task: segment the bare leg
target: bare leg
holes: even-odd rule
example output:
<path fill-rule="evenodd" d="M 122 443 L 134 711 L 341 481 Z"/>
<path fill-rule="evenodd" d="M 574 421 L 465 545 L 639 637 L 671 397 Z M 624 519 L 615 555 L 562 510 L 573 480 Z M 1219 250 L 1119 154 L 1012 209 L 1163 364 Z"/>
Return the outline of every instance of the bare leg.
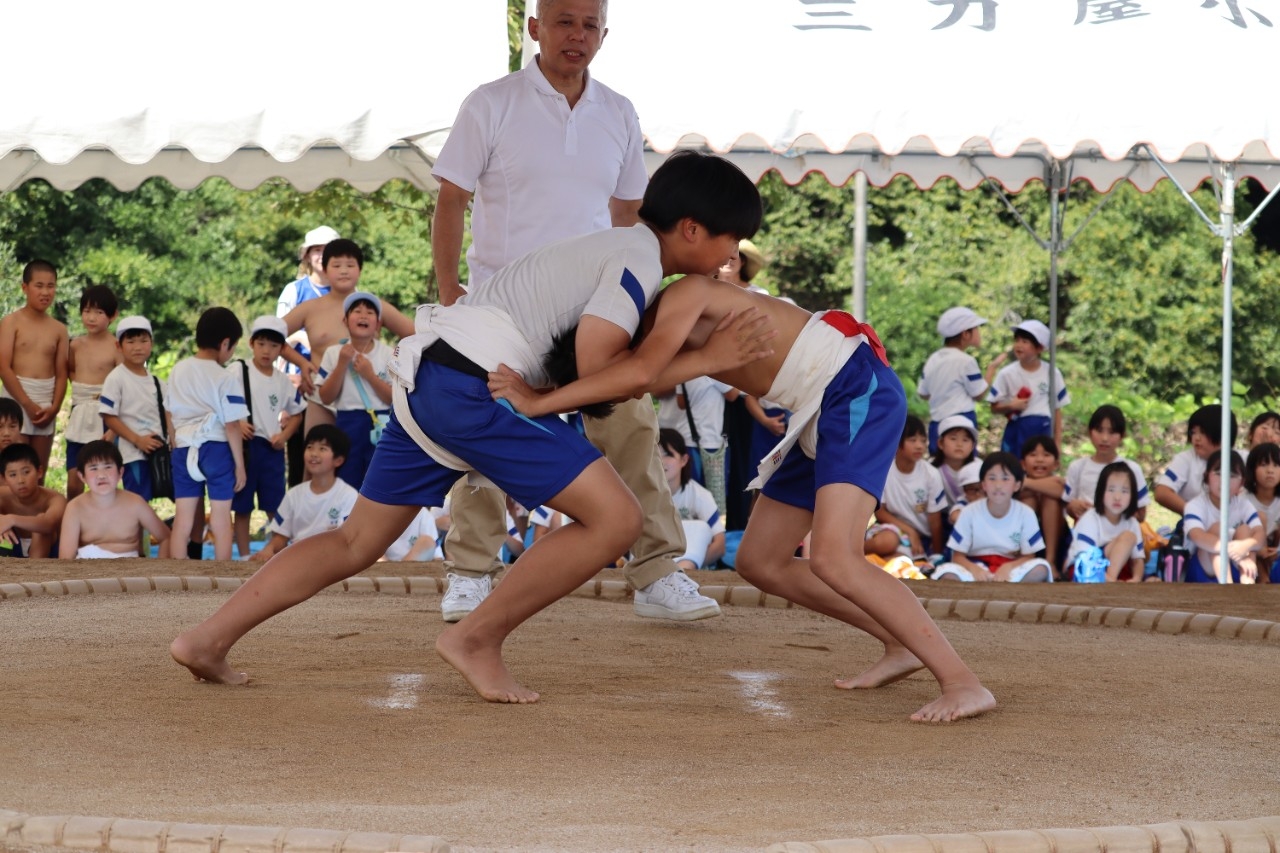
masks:
<path fill-rule="evenodd" d="M 1106 581 L 1113 582 L 1118 581 L 1121 573 L 1130 560 L 1133 549 L 1136 543 L 1136 537 L 1129 531 L 1124 531 L 1109 543 L 1104 552 L 1109 562 Z"/>
<path fill-rule="evenodd" d="M 233 526 L 233 533 L 238 552 L 241 559 L 245 559 L 249 554 L 250 524 L 251 512 L 234 513 Z"/>
<path fill-rule="evenodd" d="M 521 703 L 536 702 L 540 695 L 517 682 L 502 660 L 502 646 L 507 636 L 524 621 L 578 587 L 630 546 L 640 534 L 642 518 L 637 501 L 605 459 L 597 459 L 547 505 L 576 519 L 576 523 L 561 527 L 538 540 L 514 564 L 494 591 L 467 617 L 445 629 L 438 637 L 435 648 L 444 660 L 460 672 L 482 698 L 492 702 Z"/>
<path fill-rule="evenodd" d="M 230 560 L 232 551 L 231 522 L 230 500 L 224 500 L 210 501 L 211 506 L 210 515 L 210 529 L 214 539 L 215 559 L 220 560 Z"/>
<path fill-rule="evenodd" d="M 46 480 L 44 474 L 47 470 L 53 442 L 53 435 L 28 435 L 29 443 L 36 451 L 40 460 L 41 474 L 39 481 L 42 486 Z"/>
<path fill-rule="evenodd" d="M 1052 568 L 1055 577 L 1060 577 L 1058 562 L 1059 548 L 1065 524 L 1063 512 L 1063 504 L 1061 500 L 1047 495 L 1042 495 L 1040 501 L 1040 523 L 1044 540 L 1046 558 Z"/>
<path fill-rule="evenodd" d="M 202 503 L 202 498 L 184 498 L 175 500 L 175 515 L 173 520 L 172 531 L 169 541 L 169 555 L 171 559 L 180 560 L 188 560 L 187 546 L 188 538 L 191 533 L 196 515 Z"/>
<path fill-rule="evenodd" d="M 247 674 L 233 670 L 226 661 L 228 652 L 240 638 L 265 620 L 305 600 L 330 585 L 351 576 L 373 564 L 414 519 L 420 507 L 388 506 L 359 497 L 347 521 L 337 530 L 310 537 L 288 547 L 267 562 L 210 617 L 197 626 L 179 635 L 169 647 L 174 660 L 187 667 L 198 680 L 232 684 L 247 682 Z M 186 543 L 175 531 L 174 542 Z"/>

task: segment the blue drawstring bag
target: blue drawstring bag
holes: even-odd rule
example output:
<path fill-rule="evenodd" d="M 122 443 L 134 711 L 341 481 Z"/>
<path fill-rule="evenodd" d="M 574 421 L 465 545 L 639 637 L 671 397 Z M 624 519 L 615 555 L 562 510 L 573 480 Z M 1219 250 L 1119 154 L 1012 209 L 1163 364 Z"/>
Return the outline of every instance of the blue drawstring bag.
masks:
<path fill-rule="evenodd" d="M 1074 565 L 1074 581 L 1080 583 L 1105 583 L 1107 579 L 1107 570 L 1109 566 L 1109 561 L 1100 548 L 1094 546 L 1078 556 Z"/>

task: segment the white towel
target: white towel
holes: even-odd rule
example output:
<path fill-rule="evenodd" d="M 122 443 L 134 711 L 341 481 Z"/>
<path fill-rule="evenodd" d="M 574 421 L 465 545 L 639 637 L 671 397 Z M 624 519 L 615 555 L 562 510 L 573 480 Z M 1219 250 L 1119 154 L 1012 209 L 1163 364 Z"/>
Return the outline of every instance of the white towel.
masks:
<path fill-rule="evenodd" d="M 79 546 L 76 556 L 77 559 L 105 559 L 138 558 L 138 551 L 132 551 L 121 553 L 110 551 L 94 544 Z"/>
<path fill-rule="evenodd" d="M 103 385 L 71 381 L 71 397 L 72 405 L 65 431 L 65 438 L 69 441 L 81 444 L 102 439 L 105 430 L 97 402 Z"/>

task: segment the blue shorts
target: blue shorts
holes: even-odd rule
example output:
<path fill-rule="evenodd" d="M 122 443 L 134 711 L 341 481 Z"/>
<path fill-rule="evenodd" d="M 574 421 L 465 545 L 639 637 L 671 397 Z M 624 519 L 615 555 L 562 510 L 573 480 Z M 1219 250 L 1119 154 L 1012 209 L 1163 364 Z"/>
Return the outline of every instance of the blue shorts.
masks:
<path fill-rule="evenodd" d="M 192 480 L 187 469 L 187 459 L 189 448 L 177 448 L 172 451 L 172 459 L 175 499 L 204 497 L 206 489 L 210 500 L 231 500 L 234 495 L 234 459 L 226 442 L 220 441 L 211 441 L 200 445 L 198 452 L 199 469 L 207 479 L 203 483 Z"/>
<path fill-rule="evenodd" d="M 602 456 L 573 427 L 554 415 L 531 419 L 492 399 L 485 381 L 423 358 L 417 373 L 415 390 L 409 394 L 409 408 L 416 422 L 432 440 L 472 466 L 525 507 L 536 507 L 546 503 L 575 480 L 587 466 Z M 408 436 L 394 412 L 375 450 L 360 495 L 386 506 L 440 506 L 461 473 L 435 462 Z"/>
<path fill-rule="evenodd" d="M 77 461 L 80 450 L 84 447 L 84 443 L 75 442 L 68 439 L 65 441 L 66 447 L 66 451 L 65 470 L 69 472 L 73 470 L 77 470 Z"/>
<path fill-rule="evenodd" d="M 245 455 L 246 485 L 232 497 L 232 511 L 236 513 L 251 513 L 255 507 L 255 495 L 257 508 L 271 515 L 277 510 L 285 495 L 285 454 L 283 449 L 275 450 L 269 440 L 260 436 L 255 436 L 244 449 Z"/>
<path fill-rule="evenodd" d="M 855 485 L 879 500 L 899 443 L 907 411 L 905 395 L 900 381 L 892 369 L 879 359 L 871 347 L 864 345 L 857 348 L 825 389 L 817 426 L 817 460 L 810 459 L 797 443 L 763 487 L 763 494 L 774 500 L 813 512 L 817 490 L 828 484 L 845 483 Z"/>
<path fill-rule="evenodd" d="M 1022 459 L 1022 446 L 1030 438 L 1041 435 L 1053 436 L 1053 428 L 1051 418 L 1047 416 L 1033 415 L 1029 416 L 1023 415 L 1008 422 L 1002 437 L 1001 450 L 1013 454 L 1017 459 Z"/>
<path fill-rule="evenodd" d="M 125 463 L 123 471 L 123 489 L 138 495 L 149 503 L 153 498 L 153 493 L 149 465 L 146 459 Z"/>
<path fill-rule="evenodd" d="M 335 417 L 336 426 L 349 438 L 350 448 L 343 464 L 337 471 L 338 477 L 356 489 L 361 487 L 372 459 L 375 446 L 370 438 L 374 423 L 368 412 L 363 409 L 337 411 Z M 381 410 L 379 414 L 386 414 L 390 410 Z"/>

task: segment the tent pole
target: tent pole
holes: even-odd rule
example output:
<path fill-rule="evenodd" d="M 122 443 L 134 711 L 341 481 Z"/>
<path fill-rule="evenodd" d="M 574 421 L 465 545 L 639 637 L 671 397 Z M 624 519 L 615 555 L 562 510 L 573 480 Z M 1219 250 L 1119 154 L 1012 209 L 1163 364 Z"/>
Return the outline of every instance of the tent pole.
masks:
<path fill-rule="evenodd" d="M 867 322 L 866 309 L 867 222 L 867 178 L 864 172 L 858 171 L 854 177 L 855 205 L 855 215 L 853 227 L 853 271 L 852 314 L 862 322 Z"/>
<path fill-rule="evenodd" d="M 1048 244 L 1050 261 L 1049 320 L 1050 341 L 1049 350 L 1048 402 L 1050 414 L 1050 434 L 1054 436 L 1055 442 L 1059 439 L 1053 426 L 1057 423 L 1057 392 L 1056 384 L 1057 368 L 1058 304 L 1058 262 L 1061 245 L 1061 235 L 1062 229 L 1059 193 L 1061 178 L 1061 161 L 1053 160 L 1050 166 L 1049 182 L 1050 202 L 1050 233 Z"/>
<path fill-rule="evenodd" d="M 1222 261 L 1222 292 L 1223 296 L 1222 343 L 1221 438 L 1219 513 L 1219 568 L 1217 573 L 1219 583 L 1232 583 L 1231 562 L 1228 556 L 1228 543 L 1232 532 L 1228 526 L 1229 516 L 1230 473 L 1235 436 L 1230 431 L 1231 412 L 1233 343 L 1232 338 L 1232 307 L 1234 221 L 1235 163 L 1228 162 L 1221 165 L 1220 233 L 1223 240 Z"/>

